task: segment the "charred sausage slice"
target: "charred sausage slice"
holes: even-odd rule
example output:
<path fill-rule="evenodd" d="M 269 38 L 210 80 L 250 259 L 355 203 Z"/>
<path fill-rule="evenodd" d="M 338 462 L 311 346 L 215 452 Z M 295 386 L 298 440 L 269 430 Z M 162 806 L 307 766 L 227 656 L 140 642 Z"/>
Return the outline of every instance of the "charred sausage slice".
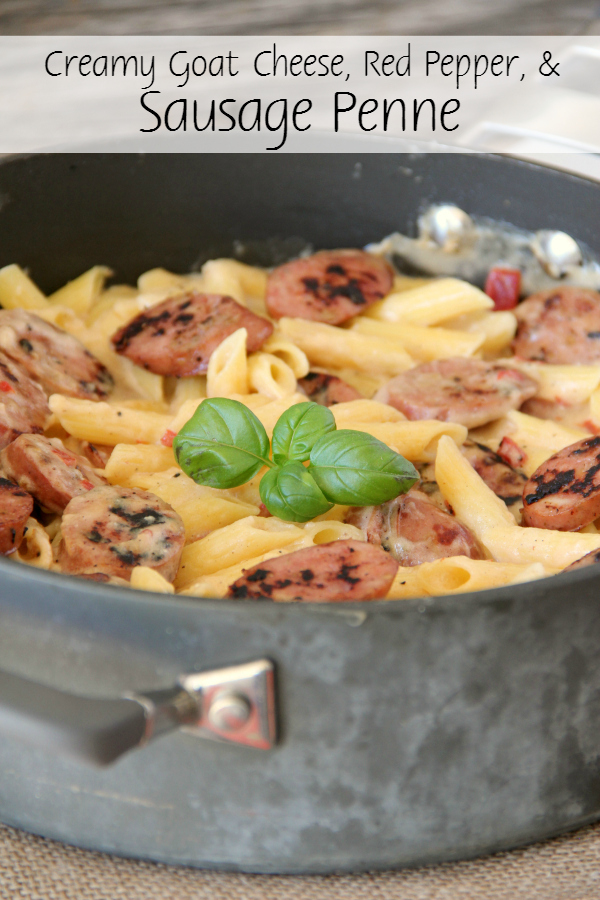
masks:
<path fill-rule="evenodd" d="M 298 380 L 298 388 L 312 401 L 324 406 L 329 407 L 338 403 L 362 399 L 362 395 L 354 388 L 339 377 L 323 373 L 309 372 L 305 377 Z"/>
<path fill-rule="evenodd" d="M 302 549 L 261 563 L 249 570 L 230 586 L 228 596 L 240 599 L 270 599 L 275 601 L 334 602 L 372 600 L 386 597 L 399 565 L 390 555 L 371 545 L 360 541 L 341 540 Z"/>
<path fill-rule="evenodd" d="M 509 506 L 522 501 L 523 489 L 527 480 L 525 476 L 504 461 L 501 456 L 486 446 L 469 440 L 464 443 L 461 449 L 462 453 L 490 489 Z"/>
<path fill-rule="evenodd" d="M 61 513 L 73 498 L 94 488 L 107 483 L 106 479 L 96 474 L 85 458 L 65 449 L 60 440 L 47 438 L 41 435 L 25 434 L 20 436 L 0 452 L 0 461 L 3 471 L 13 480 L 35 497 L 44 509 L 52 512 Z"/>
<path fill-rule="evenodd" d="M 0 554 L 7 555 L 18 549 L 23 539 L 25 526 L 33 510 L 33 498 L 24 490 L 16 484 L 0 476 Z"/>
<path fill-rule="evenodd" d="M 562 286 L 530 296 L 515 309 L 518 322 L 517 333 L 512 346 L 515 354 L 526 359 L 538 360 L 552 364 L 586 364 L 600 362 L 600 292 L 574 286 Z"/>
<path fill-rule="evenodd" d="M 273 325 L 267 320 L 256 315 L 229 297 L 220 295 L 202 294 L 193 292 L 168 299 L 142 313 L 113 335 L 112 341 L 116 351 L 128 357 L 135 363 L 156 374 L 179 377 L 206 373 L 211 354 L 224 339 L 243 326 L 248 331 L 247 348 L 249 352 L 259 350 L 273 331 Z"/>
<path fill-rule="evenodd" d="M 565 448 L 552 456 L 540 466 L 526 483 L 523 494 L 524 505 L 522 514 L 524 524 L 535 527 L 553 529 L 561 531 L 574 531 L 588 524 L 600 516 L 600 435 L 584 439 Z"/>
<path fill-rule="evenodd" d="M 403 412 L 409 420 L 430 419 L 460 423 L 469 428 L 478 427 L 503 416 L 509 411 L 518 407 L 537 391 L 537 383 L 523 373 L 498 362 L 492 363 L 479 360 L 462 358 L 448 358 L 425 363 L 404 372 L 393 379 L 376 395 L 376 399 L 386 402 Z"/>
<path fill-rule="evenodd" d="M 473 534 L 453 516 L 441 510 L 422 492 L 413 488 L 406 493 L 387 503 L 374 507 L 357 507 L 349 510 L 345 521 L 363 529 L 369 542 L 385 549 L 403 566 L 414 566 L 437 559 L 461 555 L 474 559 L 484 559 L 484 553 Z"/>
<path fill-rule="evenodd" d="M 391 289 L 393 282 L 393 274 L 386 261 L 359 250 L 321 251 L 309 257 L 292 261 L 277 268 L 270 273 L 267 285 L 266 303 L 270 315 L 276 318 L 287 316 L 309 319 L 336 325 L 362 312 L 373 303 L 383 298 Z"/>
<path fill-rule="evenodd" d="M 103 485 L 72 499 L 64 511 L 61 529 L 62 533 L 57 560 L 63 572 L 89 575 L 96 572 L 129 580 L 133 567 L 141 565 L 155 569 L 171 582 L 175 577 L 185 540 L 184 525 L 178 514 L 167 504 L 156 496 L 146 491 Z"/>
<path fill-rule="evenodd" d="M 50 412 L 46 396 L 40 385 L 33 381 L 21 367 L 17 365 L 0 351 L 0 448 L 5 447 L 22 433 L 41 433 Z"/>
<path fill-rule="evenodd" d="M 600 550 L 594 550 L 587 554 L 564 569 L 563 572 L 568 572 L 594 565 L 600 563 Z"/>
<path fill-rule="evenodd" d="M 108 371 L 84 346 L 80 341 L 60 328 L 25 310 L 0 310 L 0 347 L 8 356 L 25 369 L 29 376 L 39 383 L 47 394 L 58 393 L 79 398 L 99 401 L 105 399 L 113 388 L 113 379 Z"/>

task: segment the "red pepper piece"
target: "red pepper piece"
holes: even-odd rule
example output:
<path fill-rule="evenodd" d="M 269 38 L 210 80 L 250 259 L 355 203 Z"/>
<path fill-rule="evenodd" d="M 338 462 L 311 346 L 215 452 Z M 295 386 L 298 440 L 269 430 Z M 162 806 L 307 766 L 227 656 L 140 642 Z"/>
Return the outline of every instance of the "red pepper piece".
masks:
<path fill-rule="evenodd" d="M 519 299 L 521 287 L 521 274 L 520 270 L 500 267 L 494 267 L 489 272 L 485 284 L 485 292 L 494 302 L 494 308 L 496 311 L 513 309 L 517 304 Z"/>

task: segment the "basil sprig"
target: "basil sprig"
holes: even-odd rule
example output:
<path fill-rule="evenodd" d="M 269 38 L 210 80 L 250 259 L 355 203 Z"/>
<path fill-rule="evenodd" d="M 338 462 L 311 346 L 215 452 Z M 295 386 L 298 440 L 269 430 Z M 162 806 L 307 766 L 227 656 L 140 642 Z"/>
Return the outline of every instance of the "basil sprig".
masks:
<path fill-rule="evenodd" d="M 239 486 L 250 480 L 265 466 L 270 470 L 262 476 L 259 489 L 262 502 L 271 513 L 286 521 L 305 522 L 325 513 L 336 503 L 357 506 L 379 505 L 407 491 L 419 478 L 413 465 L 386 445 L 369 434 L 351 430 L 336 430 L 335 419 L 328 408 L 309 402 L 294 405 L 284 412 L 275 425 L 272 442 L 273 460 L 270 456 L 269 438 L 260 420 L 243 403 L 225 398 L 211 398 L 203 401 L 174 439 L 173 446 L 179 466 L 197 483 L 223 489 Z"/>

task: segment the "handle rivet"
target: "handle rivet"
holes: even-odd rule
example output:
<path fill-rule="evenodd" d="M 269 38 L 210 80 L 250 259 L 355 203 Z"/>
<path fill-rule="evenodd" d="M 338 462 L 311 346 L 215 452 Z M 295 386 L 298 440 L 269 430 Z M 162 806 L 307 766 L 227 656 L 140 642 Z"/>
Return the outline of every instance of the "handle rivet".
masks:
<path fill-rule="evenodd" d="M 239 730 L 247 723 L 251 713 L 251 704 L 245 695 L 229 691 L 218 694 L 211 704 L 208 713 L 208 719 L 213 726 L 221 731 L 232 732 Z"/>

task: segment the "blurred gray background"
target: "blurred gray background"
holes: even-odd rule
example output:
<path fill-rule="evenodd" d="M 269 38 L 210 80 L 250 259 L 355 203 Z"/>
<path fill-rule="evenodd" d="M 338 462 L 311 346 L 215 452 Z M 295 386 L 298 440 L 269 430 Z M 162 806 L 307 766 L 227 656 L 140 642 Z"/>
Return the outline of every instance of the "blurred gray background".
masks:
<path fill-rule="evenodd" d="M 567 35 L 600 34 L 600 0 L 436 0 L 290 0 L 103 0 L 0 0 L 0 35 L 77 34 L 149 34 L 263 35 L 274 34 L 365 34 L 446 35 L 458 34 L 507 35 L 514 34 Z"/>

